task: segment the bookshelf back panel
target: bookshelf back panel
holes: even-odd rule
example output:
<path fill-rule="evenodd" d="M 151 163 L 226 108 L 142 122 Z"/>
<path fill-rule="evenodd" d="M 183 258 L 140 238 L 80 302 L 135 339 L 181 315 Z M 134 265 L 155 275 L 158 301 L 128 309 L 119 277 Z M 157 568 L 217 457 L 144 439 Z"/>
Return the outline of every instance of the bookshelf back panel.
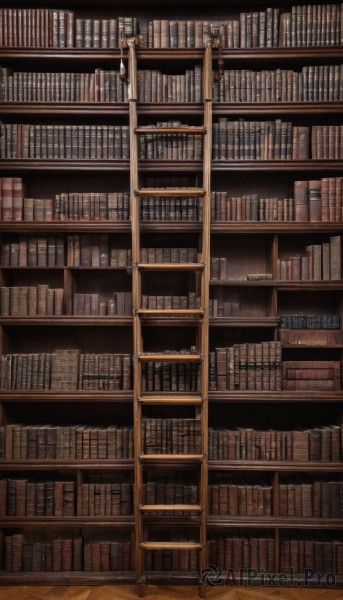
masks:
<path fill-rule="evenodd" d="M 272 268 L 271 252 L 272 244 L 272 236 L 265 236 L 255 237 L 247 242 L 247 238 L 241 235 L 223 236 L 217 236 L 212 237 L 211 248 L 211 255 L 214 257 L 227 257 L 227 279 L 234 280 L 246 279 L 248 274 L 272 273 Z"/>
<path fill-rule="evenodd" d="M 315 291 L 311 290 L 305 291 L 301 291 L 285 292 L 279 289 L 278 294 L 278 315 L 305 314 L 303 315 L 320 314 L 339 314 L 342 309 L 342 295 L 340 291 Z"/>
<path fill-rule="evenodd" d="M 90 353 L 132 353 L 132 330 L 130 327 L 118 328 L 102 326 L 92 328 L 83 326 L 67 327 L 60 326 L 56 327 L 52 330 L 47 327 L 29 327 L 22 328 L 18 326 L 7 330 L 7 335 L 4 344 L 3 353 L 12 353 L 51 352 L 63 349 L 78 349 Z"/>

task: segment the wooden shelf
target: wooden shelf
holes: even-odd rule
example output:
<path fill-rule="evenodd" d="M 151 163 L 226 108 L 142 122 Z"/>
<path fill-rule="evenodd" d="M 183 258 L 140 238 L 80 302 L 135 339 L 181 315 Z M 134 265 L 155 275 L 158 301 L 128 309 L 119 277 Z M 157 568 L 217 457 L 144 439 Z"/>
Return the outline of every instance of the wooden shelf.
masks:
<path fill-rule="evenodd" d="M 343 232 L 343 222 L 333 222 L 329 223 L 319 222 L 309 222 L 305 223 L 295 222 L 264 222 L 246 221 L 232 222 L 214 221 L 211 226 L 211 234 L 253 234 L 279 234 L 326 233 Z M 71 233 L 79 232 L 116 233 L 131 233 L 131 226 L 130 221 L 52 221 L 48 222 L 28 221 L 0 221 L 0 232 L 5 233 Z M 202 223 L 198 221 L 141 221 L 140 226 L 142 232 L 148 231 L 163 232 L 201 231 Z"/>
<path fill-rule="evenodd" d="M 233 49 L 223 49 L 222 56 L 224 60 L 236 61 L 255 61 L 266 60 L 270 61 L 289 60 L 302 60 L 306 59 L 317 60 L 318 58 L 327 59 L 327 58 L 341 60 L 343 55 L 343 50 L 341 46 L 320 47 L 269 48 Z M 13 60 L 36 60 L 51 61 L 52 59 L 60 61 L 66 60 L 73 61 L 92 61 L 96 62 L 120 60 L 120 49 L 106 49 L 50 48 L 28 49 L 22 48 L 0 48 L 0 59 Z M 204 50 L 195 48 L 178 48 L 174 49 L 148 48 L 137 48 L 137 59 L 158 61 L 168 59 L 185 60 L 198 60 L 203 58 Z M 216 58 L 216 52 L 213 57 Z"/>
<path fill-rule="evenodd" d="M 246 279 L 228 280 L 220 280 L 210 279 L 210 286 L 213 287 L 219 286 L 220 287 L 275 287 L 275 280 L 253 280 L 247 281 Z"/>
<path fill-rule="evenodd" d="M 327 291 L 336 290 L 343 290 L 343 280 L 331 281 L 290 281 L 268 280 L 258 280 L 254 281 L 240 280 L 210 280 L 210 286 L 239 287 L 274 287 L 278 289 L 282 289 L 284 291 L 309 290 L 329 290 Z"/>
<path fill-rule="evenodd" d="M 7 326 L 59 326 L 79 326 L 96 327 L 107 326 L 111 327 L 124 326 L 131 326 L 133 322 L 133 317 L 127 316 L 56 316 L 53 315 L 44 317 L 40 316 L 34 317 L 0 317 L 0 324 Z"/>
<path fill-rule="evenodd" d="M 108 172 L 117 171 L 121 172 L 125 171 L 129 172 L 129 161 L 125 159 L 116 160 L 86 159 L 71 160 L 63 159 L 0 159 L 0 170 L 13 171 L 47 171 L 52 172 L 57 171 L 86 172 L 90 170 L 102 172 Z"/>
<path fill-rule="evenodd" d="M 234 60 L 251 62 L 249 61 L 270 60 L 277 61 L 282 60 L 301 61 L 305 59 L 317 60 L 319 58 L 341 59 L 343 55 L 343 50 L 342 46 L 322 46 L 320 47 L 301 47 L 285 48 L 281 47 L 267 48 L 235 49 L 223 49 L 222 56 L 224 60 L 230 59 L 230 62 Z"/>
<path fill-rule="evenodd" d="M 209 322 L 210 326 L 215 327 L 233 327 L 231 328 L 243 327 L 247 328 L 254 327 L 254 328 L 261 327 L 265 328 L 266 327 L 274 328 L 279 326 L 280 319 L 276 317 L 238 317 L 210 317 Z"/>
<path fill-rule="evenodd" d="M 182 188 L 177 188 L 173 189 L 167 188 L 143 188 L 135 190 L 134 195 L 141 197 L 173 197 L 197 197 L 201 198 L 205 195 L 205 191 L 203 188 L 187 187 Z"/>
<path fill-rule="evenodd" d="M 63 159 L 0 159 L 0 170 L 13 171 L 61 171 L 82 172 L 92 170 L 100 172 L 110 172 L 114 171 L 129 172 L 129 161 L 125 159 L 116 160 L 84 159 L 67 160 Z M 304 161 L 288 160 L 212 160 L 212 171 L 241 172 L 279 171 L 292 172 L 316 172 L 320 171 L 339 172 L 343 170 L 343 161 L 331 160 L 309 160 Z M 184 160 L 140 160 L 139 165 L 140 170 L 144 172 L 156 171 L 185 172 L 202 170 L 202 161 Z"/>
<path fill-rule="evenodd" d="M 18 233 L 22 234 L 27 233 L 51 233 L 55 232 L 59 234 L 64 233 L 88 232 L 93 233 L 131 233 L 131 228 L 130 221 L 94 221 L 90 222 L 82 221 L 54 221 L 48 222 L 26 221 L 2 221 L 0 224 L 0 233 Z"/>
<path fill-rule="evenodd" d="M 270 402 L 275 403 L 283 402 L 290 403 L 318 403 L 322 402 L 341 403 L 343 400 L 343 390 L 330 392 L 320 391 L 289 391 L 285 390 L 281 391 L 242 391 L 238 390 L 230 391 L 222 390 L 224 391 L 209 391 L 209 400 L 212 402 L 243 403 L 266 403 Z"/>
<path fill-rule="evenodd" d="M 134 132 L 139 135 L 150 134 L 155 135 L 159 134 L 162 135 L 169 134 L 176 135 L 174 134 L 196 135 L 194 134 L 200 135 L 204 135 L 208 132 L 205 127 L 190 126 L 170 127 L 150 127 L 137 127 Z"/>
<path fill-rule="evenodd" d="M 198 543 L 194 542 L 163 542 L 161 541 L 157 542 L 149 541 L 141 542 L 140 546 L 145 550 L 188 550 L 186 551 L 195 550 L 202 550 L 202 545 Z"/>
<path fill-rule="evenodd" d="M 160 318 L 169 317 L 178 317 L 195 318 L 199 318 L 204 315 L 204 311 L 201 309 L 163 309 L 159 310 L 155 309 L 138 309 L 137 313 L 143 318 L 154 317 L 162 317 Z"/>
<path fill-rule="evenodd" d="M 134 571 L 125 572 L 115 571 L 103 572 L 73 571 L 69 572 L 65 571 L 59 572 L 8 572 L 0 571 L 0 582 L 4 585 L 49 585 L 102 585 L 106 584 L 110 585 L 114 583 L 130 583 L 132 584 L 136 582 L 136 575 Z"/>
<path fill-rule="evenodd" d="M 22 527 L 20 528 L 45 527 L 50 526 L 55 527 L 60 526 L 64 528 L 91 527 L 95 528 L 104 527 L 110 528 L 125 527 L 130 527 L 134 526 L 134 515 L 108 517 L 92 517 L 94 516 L 81 517 L 76 515 L 72 517 L 53 517 L 43 516 L 39 517 L 35 516 L 25 517 L 14 517 L 8 516 L 0 518 L 0 528 L 9 527 Z"/>
<path fill-rule="evenodd" d="M 169 406 L 172 405 L 201 405 L 203 401 L 201 396 L 195 394 L 191 395 L 179 393 L 180 394 L 167 393 L 166 391 L 165 395 L 157 394 L 146 394 L 142 395 L 139 399 L 140 404 L 151 405 Z"/>
<path fill-rule="evenodd" d="M 21 402 L 28 403 L 36 402 L 49 403 L 68 403 L 72 402 L 79 403 L 95 403 L 99 402 L 112 403 L 132 402 L 133 398 L 133 391 L 127 391 L 118 390 L 108 391 L 98 391 L 94 390 L 84 391 L 79 391 L 62 392 L 46 391 L 0 391 L 0 401 L 3 403 Z"/>
<path fill-rule="evenodd" d="M 141 352 L 143 353 L 139 353 L 138 358 L 141 362 L 157 362 L 180 363 L 196 363 L 201 362 L 203 357 L 199 354 L 184 354 L 180 353 L 176 354 L 170 353 L 145 353 Z"/>
<path fill-rule="evenodd" d="M 278 281 L 274 280 L 275 287 L 283 291 L 309 290 L 329 290 L 327 291 L 336 290 L 343 290 L 343 280 L 331 281 L 298 281 L 300 282 L 292 281 Z"/>
<path fill-rule="evenodd" d="M 33 471 L 37 472 L 64 471 L 68 471 L 73 472 L 77 470 L 89 470 L 110 471 L 133 470 L 134 466 L 134 462 L 133 459 L 113 459 L 91 460 L 82 460 L 69 461 L 53 460 L 28 460 L 24 461 L 6 460 L 0 460 L 0 466 L 2 471 L 19 471 L 28 472 Z"/>
<path fill-rule="evenodd" d="M 194 512 L 201 513 L 203 508 L 199 505 L 174 504 L 169 505 L 165 504 L 158 504 L 154 505 L 140 505 L 140 512 L 158 512 L 173 511 Z"/>
<path fill-rule="evenodd" d="M 343 103 L 339 101 L 325 102 L 309 102 L 304 101 L 300 102 L 239 102 L 235 103 L 219 102 L 213 103 L 213 115 L 233 116 L 250 115 L 260 115 L 270 118 L 270 115 L 301 115 L 306 116 L 311 115 L 334 114 L 332 115 L 341 114 L 343 109 Z"/>
<path fill-rule="evenodd" d="M 338 472 L 343 472 L 343 463 L 306 461 L 308 462 L 282 461 L 266 461 L 228 460 L 212 460 L 210 459 L 208 464 L 209 470 L 218 471 L 224 470 L 243 471 L 266 471 L 273 472 L 277 471 L 288 472 L 309 472 L 313 473 Z"/>
<path fill-rule="evenodd" d="M 320 101 L 304 101 L 300 102 L 219 102 L 213 102 L 213 116 L 222 115 L 226 116 L 255 115 L 267 116 L 274 115 L 320 115 L 324 112 L 328 114 L 341 114 L 343 110 L 343 103 L 339 101 L 324 102 Z M 9 102 L 0 102 L 0 112 L 4 115 L 15 115 L 19 114 L 32 115 L 66 115 L 77 116 L 81 115 L 90 116 L 128 116 L 129 110 L 129 104 L 124 102 L 95 102 L 91 103 L 81 102 Z M 140 115 L 201 115 L 203 111 L 203 104 L 192 102 L 187 103 L 157 102 L 155 103 L 137 103 L 137 110 Z M 150 133 L 143 130 L 139 133 Z"/>
<path fill-rule="evenodd" d="M 138 269 L 146 271 L 172 271 L 176 272 L 187 271 L 202 271 L 204 268 L 204 263 L 184 263 L 178 262 L 180 263 L 140 263 L 137 265 Z"/>
<path fill-rule="evenodd" d="M 318 529 L 343 529 L 343 521 L 340 519 L 324 519 L 303 517 L 299 518 L 293 517 L 280 517 L 258 516 L 236 516 L 208 515 L 208 525 L 209 529 L 244 528 L 249 528 L 253 529 L 260 528 L 301 529 L 299 530 Z"/>
<path fill-rule="evenodd" d="M 314 160 L 310 159 L 301 161 L 297 160 L 248 160 L 212 160 L 212 171 L 246 172 L 258 172 L 263 171 L 267 172 L 271 171 L 276 172 L 308 172 L 329 171 L 331 172 L 342 171 L 343 167 L 343 161 L 335 160 Z"/>
<path fill-rule="evenodd" d="M 172 463 L 179 464 L 190 462 L 203 462 L 203 455 L 195 454 L 142 454 L 139 458 L 140 462 L 152 463 L 156 463 L 160 465 Z"/>
<path fill-rule="evenodd" d="M 128 116 L 129 107 L 128 103 L 114 103 L 96 102 L 92 103 L 80 102 L 0 102 L 0 112 L 4 115 L 15 115 L 19 114 L 30 115 L 37 115 L 62 116 L 66 115 L 77 116 L 83 115 L 88 116 Z"/>
<path fill-rule="evenodd" d="M 140 224 L 140 228 L 142 232 L 160 232 L 171 234 L 169 233 L 192 232 L 200 232 L 202 229 L 202 223 L 193 221 L 163 221 L 157 222 L 149 221 L 142 221 Z"/>
<path fill-rule="evenodd" d="M 267 233 L 293 234 L 312 233 L 320 233 L 343 232 L 343 222 L 332 222 L 328 223 L 324 222 L 286 222 L 274 221 L 270 222 L 254 221 L 236 221 L 232 222 L 214 221 L 211 225 L 211 233 L 216 234 L 251 234 L 253 235 Z"/>

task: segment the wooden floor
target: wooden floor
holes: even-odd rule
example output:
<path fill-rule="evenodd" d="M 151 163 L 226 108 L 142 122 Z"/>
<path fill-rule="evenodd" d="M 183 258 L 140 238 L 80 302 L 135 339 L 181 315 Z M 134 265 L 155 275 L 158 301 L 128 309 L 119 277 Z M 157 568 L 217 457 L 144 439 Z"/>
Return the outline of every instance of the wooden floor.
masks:
<path fill-rule="evenodd" d="M 137 600 L 136 587 L 130 585 L 120 586 L 95 586 L 91 587 L 81 586 L 64 587 L 60 586 L 54 587 L 50 586 L 38 587 L 34 586 L 12 587 L 0 587 L 0 600 Z M 331 590 L 279 588 L 270 589 L 264 588 L 255 588 L 251 589 L 241 588 L 232 588 L 226 589 L 210 588 L 207 595 L 208 599 L 225 600 L 343 600 L 343 590 Z M 198 598 L 196 587 L 168 586 L 156 586 L 150 585 L 145 597 L 149 599 L 170 600 L 194 600 Z"/>

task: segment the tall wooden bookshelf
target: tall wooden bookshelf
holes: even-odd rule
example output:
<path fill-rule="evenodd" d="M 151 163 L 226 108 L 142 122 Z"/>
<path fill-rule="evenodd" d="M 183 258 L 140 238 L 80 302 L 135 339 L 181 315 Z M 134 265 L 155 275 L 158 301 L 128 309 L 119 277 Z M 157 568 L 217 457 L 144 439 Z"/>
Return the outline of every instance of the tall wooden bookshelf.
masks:
<path fill-rule="evenodd" d="M 1 264 L 1 287 L 45 286 L 65 290 L 61 315 L 0 316 L 2 354 L 52 353 L 65 349 L 100 355 L 121 354 L 133 356 L 130 388 L 96 389 L 96 383 L 86 389 L 28 391 L 17 389 L 1 390 L 0 426 L 19 424 L 95 428 L 121 427 L 128 448 L 116 458 L 86 458 L 26 459 L 15 453 L 0 460 L 1 479 L 73 482 L 74 515 L 16 515 L 16 510 L 0 512 L 1 584 L 36 583 L 67 584 L 139 581 L 139 593 L 144 595 L 144 581 L 199 583 L 199 575 L 210 562 L 225 570 L 242 566 L 228 558 L 239 538 L 251 541 L 268 550 L 269 570 L 284 572 L 286 549 L 315 539 L 319 572 L 336 561 L 342 536 L 342 506 L 318 516 L 287 513 L 281 505 L 286 493 L 297 495 L 301 486 L 334 482 L 342 487 L 342 443 L 339 436 L 339 455 L 306 460 L 277 457 L 276 440 L 266 459 L 239 454 L 246 438 L 235 438 L 239 448 L 230 458 L 213 441 L 217 431 L 275 431 L 320 430 L 334 425 L 342 436 L 342 381 L 325 389 L 263 389 L 256 381 L 256 355 L 254 384 L 219 385 L 218 350 L 240 345 L 280 344 L 281 361 L 325 361 L 342 366 L 342 322 L 335 328 L 308 329 L 320 337 L 294 338 L 295 329 L 284 327 L 290 315 L 342 315 L 342 278 L 303 280 L 281 276 L 282 262 L 301 254 L 305 259 L 307 246 L 329 248 L 343 231 L 341 211 L 336 219 L 299 220 L 242 218 L 242 199 L 237 217 L 224 218 L 216 192 L 226 192 L 229 198 L 294 199 L 294 181 L 339 180 L 343 163 L 342 158 L 252 158 L 251 148 L 257 137 L 249 138 L 246 158 L 224 158 L 221 135 L 224 122 L 288 121 L 295 127 L 339 126 L 343 105 L 342 93 L 334 95 L 335 99 L 254 101 L 243 95 L 241 101 L 216 100 L 216 86 L 222 85 L 221 58 L 224 70 L 274 71 L 301 72 L 302 68 L 343 65 L 343 46 L 331 41 L 328 24 L 321 45 L 226 48 L 217 29 L 201 48 L 142 47 L 140 35 L 127 34 L 120 48 L 40 48 L 0 47 L 0 66 L 11 71 L 93 73 L 97 69 L 119 72 L 121 56 L 129 79 L 125 102 L 0 101 L 3 136 L 7 124 L 127 126 L 131 153 L 124 158 L 0 158 L 0 177 L 23 178 L 27 198 L 54 198 L 56 194 L 130 194 L 130 219 L 10 220 L 0 220 L 1 246 L 30 236 L 63 238 L 64 265 L 23 267 Z M 43 570 L 6 569 L 7 538 L 22 533 L 25 545 L 57 539 L 82 540 L 82 563 L 86 544 L 90 570 Z M 204 2 L 165 2 L 158 10 L 158 19 L 178 21 L 197 20 L 223 22 L 267 9 L 291 12 L 292 2 L 246 0 L 235 7 L 215 0 L 215 11 Z M 203 71 L 199 101 L 140 102 L 138 71 L 157 70 L 172 77 L 197 67 Z M 156 3 L 130 0 L 113 8 L 110 0 L 55 0 L 55 9 L 74 11 L 76 18 L 101 19 L 136 17 L 141 33 L 148 30 L 148 21 L 156 19 Z M 162 429 L 165 419 L 202 422 L 202 448 L 191 457 L 186 451 L 174 452 L 148 452 L 146 423 L 155 420 Z M 161 122 L 165 137 L 172 134 L 165 122 L 185 137 L 199 133 L 203 141 L 201 158 L 141 158 L 140 136 L 156 136 L 156 123 Z M 77 266 L 70 264 L 70 236 L 109 236 L 110 248 L 133 250 L 126 266 Z M 183 361 L 187 364 L 201 363 L 191 389 L 154 390 L 163 369 L 148 383 L 150 363 L 180 362 L 182 348 L 194 348 Z M 75 294 L 99 294 L 107 300 L 115 292 L 132 293 L 132 309 L 126 307 L 126 314 L 74 315 Z M 269 489 L 269 506 L 249 514 L 222 508 L 219 495 L 225 487 Z M 126 484 L 126 508 L 96 516 L 82 496 L 100 485 Z M 196 262 L 164 265 L 142 259 L 142 248 L 196 248 Z M 192 197 L 191 218 L 161 219 L 162 211 L 151 218 L 149 206 L 164 192 L 164 218 L 171 197 L 175 198 Z M 197 490 L 193 500 L 148 502 L 146 489 L 151 481 L 156 487 L 177 485 Z M 143 297 L 186 297 L 191 292 L 194 307 L 143 306 Z M 213 259 L 225 261 L 226 277 L 212 276 Z M 109 542 L 122 545 L 112 549 L 125 557 L 108 562 Z M 33 8 L 50 9 L 50 2 L 35 0 Z M 336 199 L 342 206 L 342 185 L 338 181 Z M 211 144 L 223 158 L 211 158 Z M 295 569 L 295 581 L 303 582 L 303 573 Z M 202 208 L 202 218 L 195 218 L 195 206 Z M 210 86 L 210 62 L 216 78 Z M 18 0 L 17 9 L 26 9 L 24 0 Z M 338 573 L 336 584 L 341 586 L 343 571 Z M 235 133 L 244 139 L 244 126 Z M 336 13 L 330 8 L 326 24 Z M 211 502 L 217 494 L 217 510 Z M 247 581 L 246 568 L 240 581 Z"/>

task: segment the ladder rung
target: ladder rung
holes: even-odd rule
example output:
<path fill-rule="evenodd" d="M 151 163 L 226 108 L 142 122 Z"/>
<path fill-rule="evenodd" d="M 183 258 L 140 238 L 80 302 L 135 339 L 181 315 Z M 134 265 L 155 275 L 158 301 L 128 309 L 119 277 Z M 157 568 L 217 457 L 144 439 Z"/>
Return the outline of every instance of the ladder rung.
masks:
<path fill-rule="evenodd" d="M 134 130 L 136 134 L 195 134 L 199 134 L 203 135 L 207 133 L 207 129 L 203 126 L 195 127 L 184 127 L 161 127 L 157 128 L 151 127 L 138 127 Z"/>
<path fill-rule="evenodd" d="M 175 542 L 169 541 L 171 542 L 141 542 L 140 547 L 145 550 L 162 550 L 166 549 L 173 550 L 202 550 L 202 544 L 195 542 Z"/>
<path fill-rule="evenodd" d="M 150 395 L 139 397 L 139 402 L 143 404 L 152 405 L 202 405 L 203 401 L 201 396 L 186 396 L 188 395 L 181 396 L 177 396 L 173 397 L 172 395 L 165 396 L 155 395 L 157 396 Z"/>
<path fill-rule="evenodd" d="M 140 505 L 140 512 L 155 512 L 172 511 L 195 512 L 202 512 L 202 507 L 199 505 L 174 504 L 170 505 L 164 504 L 159 504 L 155 505 Z"/>
<path fill-rule="evenodd" d="M 141 461 L 154 462 L 182 462 L 199 461 L 203 461 L 203 454 L 143 454 L 139 456 Z"/>
<path fill-rule="evenodd" d="M 142 189 L 135 190 L 134 194 L 137 196 L 147 196 L 176 197 L 174 196 L 181 197 L 203 197 L 205 194 L 205 190 L 202 188 L 180 188 L 174 189 L 152 188 L 144 188 Z"/>
<path fill-rule="evenodd" d="M 199 317 L 204 315 L 204 309 L 160 309 L 162 310 L 156 309 L 138 309 L 137 313 L 142 316 L 155 316 L 153 317 L 176 316 L 195 317 Z"/>
<path fill-rule="evenodd" d="M 137 265 L 140 270 L 155 271 L 200 271 L 204 269 L 204 263 L 140 263 Z"/>
<path fill-rule="evenodd" d="M 138 353 L 138 359 L 142 362 L 165 362 L 178 363 L 193 362 L 191 363 L 197 362 L 201 362 L 202 358 L 201 354 L 178 354 L 156 353 Z"/>

